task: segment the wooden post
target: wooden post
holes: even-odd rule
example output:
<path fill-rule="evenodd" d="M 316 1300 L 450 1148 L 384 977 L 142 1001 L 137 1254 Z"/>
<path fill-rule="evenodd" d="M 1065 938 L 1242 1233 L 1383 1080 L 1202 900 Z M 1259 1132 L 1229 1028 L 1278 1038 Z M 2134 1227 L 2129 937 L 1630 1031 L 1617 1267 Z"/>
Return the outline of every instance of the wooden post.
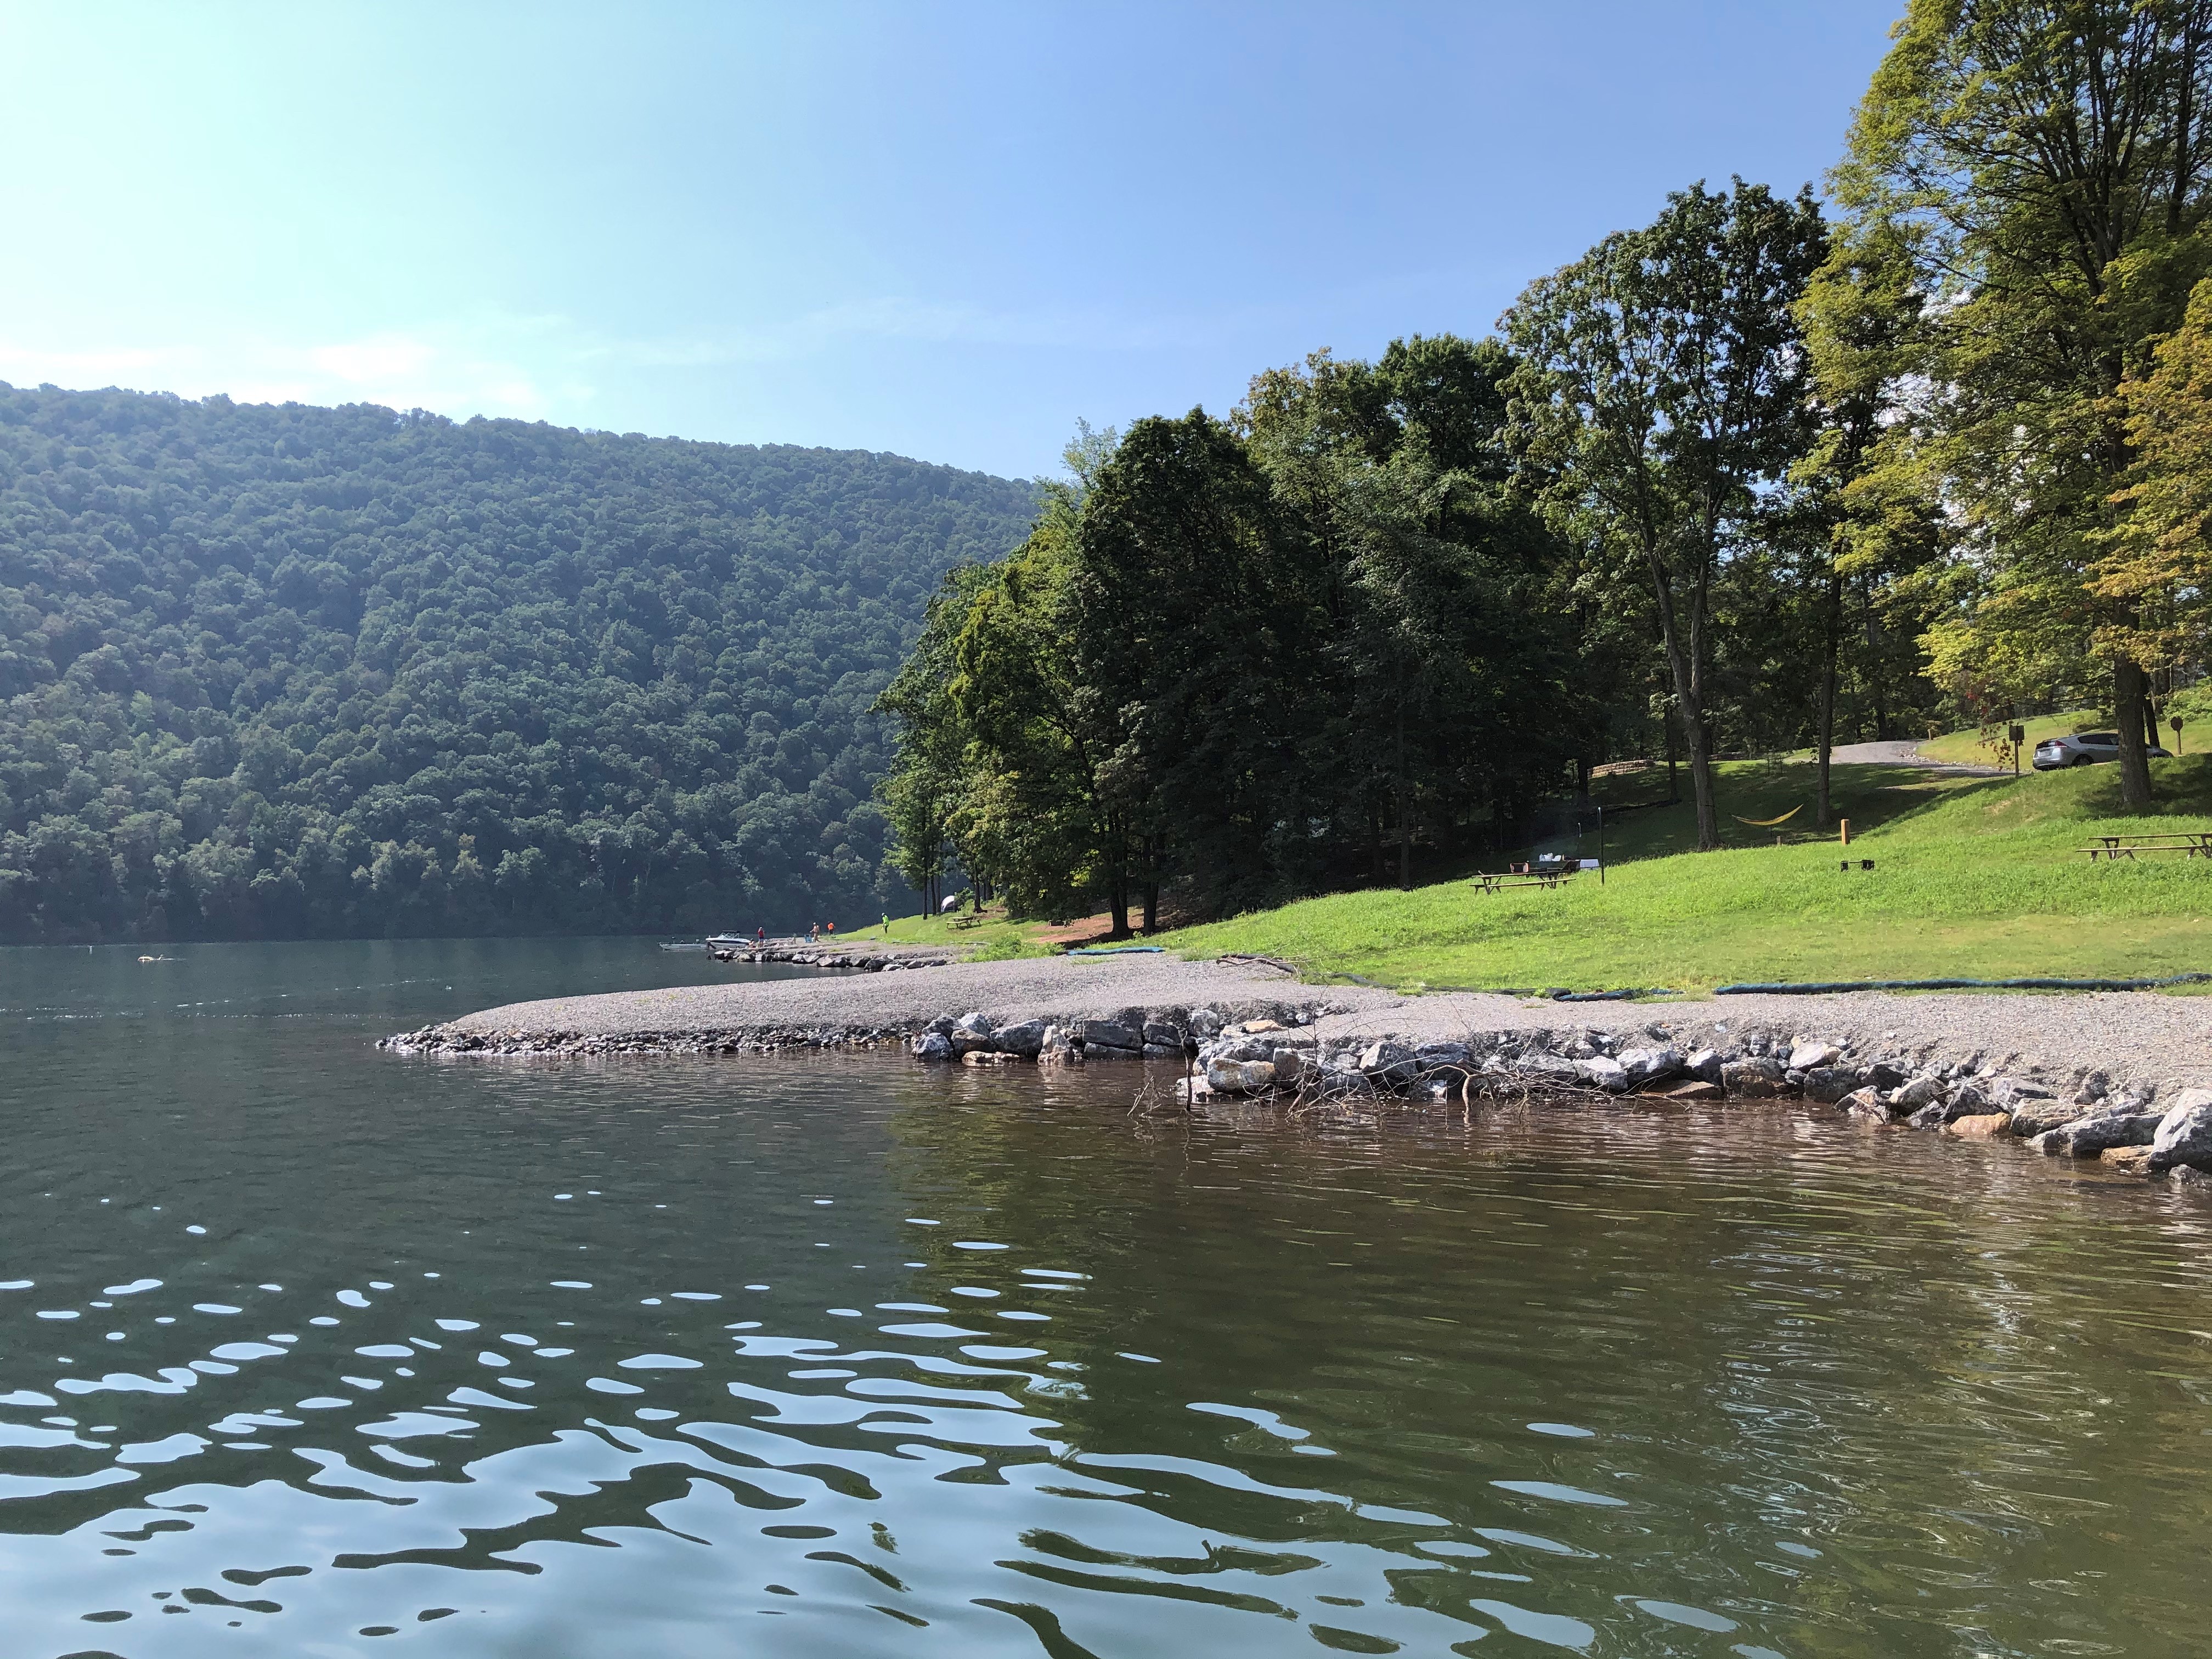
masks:
<path fill-rule="evenodd" d="M 1838 819 L 1841 845 L 1849 846 L 1850 839 L 1850 820 L 1846 818 Z"/>

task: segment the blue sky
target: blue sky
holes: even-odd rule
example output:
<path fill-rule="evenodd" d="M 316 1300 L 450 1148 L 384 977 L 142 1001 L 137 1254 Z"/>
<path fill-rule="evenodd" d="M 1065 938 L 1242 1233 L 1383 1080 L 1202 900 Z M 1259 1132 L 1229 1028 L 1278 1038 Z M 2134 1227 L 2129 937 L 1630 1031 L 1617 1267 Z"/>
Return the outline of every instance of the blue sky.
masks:
<path fill-rule="evenodd" d="M 690 437 L 888 450 L 1013 476 L 1050 471 L 1073 423 L 1234 405 L 1253 372 L 1322 347 L 1365 356 L 1406 332 L 1484 333 L 1522 286 L 1613 229 L 1649 221 L 1668 189 L 1736 173 L 1792 190 L 1829 167 L 1901 0 L 1475 4 L 84 4 L 1 5 L 0 380 L 329 403 L 360 400 Z"/>

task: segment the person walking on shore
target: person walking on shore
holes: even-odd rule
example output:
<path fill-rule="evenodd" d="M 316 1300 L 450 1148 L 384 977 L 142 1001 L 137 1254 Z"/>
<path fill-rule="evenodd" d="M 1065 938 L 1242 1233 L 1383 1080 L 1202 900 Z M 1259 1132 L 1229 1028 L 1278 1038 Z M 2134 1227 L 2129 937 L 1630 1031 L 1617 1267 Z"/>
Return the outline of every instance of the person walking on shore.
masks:
<path fill-rule="evenodd" d="M 810 942 L 818 942 L 820 936 L 820 924 L 817 922 L 810 926 Z"/>

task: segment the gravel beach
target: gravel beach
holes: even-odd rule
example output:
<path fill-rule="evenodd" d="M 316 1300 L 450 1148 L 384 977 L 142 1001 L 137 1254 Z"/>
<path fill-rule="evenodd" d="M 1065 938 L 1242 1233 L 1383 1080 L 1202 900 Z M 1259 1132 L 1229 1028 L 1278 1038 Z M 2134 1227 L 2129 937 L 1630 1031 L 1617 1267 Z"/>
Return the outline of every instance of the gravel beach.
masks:
<path fill-rule="evenodd" d="M 1851 994 L 1804 996 L 1742 995 L 1687 1002 L 1565 1003 L 1461 992 L 1408 997 L 1378 988 L 1306 985 L 1267 967 L 1135 956 L 1014 960 L 886 973 L 823 970 L 811 976 L 531 1001 L 488 1010 L 390 1041 L 400 1051 L 556 1054 L 685 1052 L 887 1041 L 910 1036 L 939 1018 L 983 1012 L 994 1024 L 1031 1019 L 1072 1026 L 1137 1011 L 1212 1007 L 1228 1022 L 1265 1017 L 1311 1027 L 1325 1044 L 1392 1038 L 1412 1043 L 1466 1039 L 1471 1033 L 1594 1030 L 1629 1034 L 1662 1027 L 1678 1045 L 1703 1040 L 1714 1029 L 1767 1028 L 1872 1048 L 1905 1048 L 1934 1064 L 1982 1063 L 2060 1076 L 2100 1070 L 2118 1083 L 2157 1084 L 2161 1091 L 2212 1084 L 2212 998 L 2145 994 Z"/>

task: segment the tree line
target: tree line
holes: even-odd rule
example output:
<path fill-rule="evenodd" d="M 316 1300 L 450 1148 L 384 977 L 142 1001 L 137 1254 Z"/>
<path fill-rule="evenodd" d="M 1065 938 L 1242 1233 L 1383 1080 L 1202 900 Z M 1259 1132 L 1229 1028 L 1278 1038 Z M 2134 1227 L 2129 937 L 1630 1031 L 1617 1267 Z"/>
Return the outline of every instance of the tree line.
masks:
<path fill-rule="evenodd" d="M 1019 541 L 1036 505 L 1032 486 L 872 453 L 692 443 L 428 415 L 0 386 L 0 939 L 15 942 L 498 933 L 686 931 L 868 917 L 906 899 L 872 790 L 889 763 L 890 732 L 872 704 L 916 636 L 923 604 L 948 567 L 994 556 Z"/>
<path fill-rule="evenodd" d="M 1368 363 L 1325 352 L 1256 376 L 1238 407 L 1080 433 L 1025 542 L 1006 559 L 954 569 L 930 604 L 921 639 L 878 705 L 898 722 L 897 758 L 879 791 L 905 878 L 927 889 L 951 868 L 1029 915 L 1111 912 L 1115 931 L 1238 910 L 1513 843 L 1532 807 L 1616 758 L 1680 757 L 1705 850 L 1720 844 L 1713 763 L 1723 754 L 1814 750 L 1816 822 L 1828 823 L 1830 755 L 1838 739 L 1926 735 L 1929 725 L 2092 704 L 2117 723 L 2126 806 L 2148 808 L 2158 712 L 2196 708 L 2204 656 L 2212 493 L 2212 0 L 1912 0 L 1856 112 L 1826 198 L 1737 180 L 1671 194 L 1656 216 L 1529 284 L 1486 339 L 1407 337 Z"/>

